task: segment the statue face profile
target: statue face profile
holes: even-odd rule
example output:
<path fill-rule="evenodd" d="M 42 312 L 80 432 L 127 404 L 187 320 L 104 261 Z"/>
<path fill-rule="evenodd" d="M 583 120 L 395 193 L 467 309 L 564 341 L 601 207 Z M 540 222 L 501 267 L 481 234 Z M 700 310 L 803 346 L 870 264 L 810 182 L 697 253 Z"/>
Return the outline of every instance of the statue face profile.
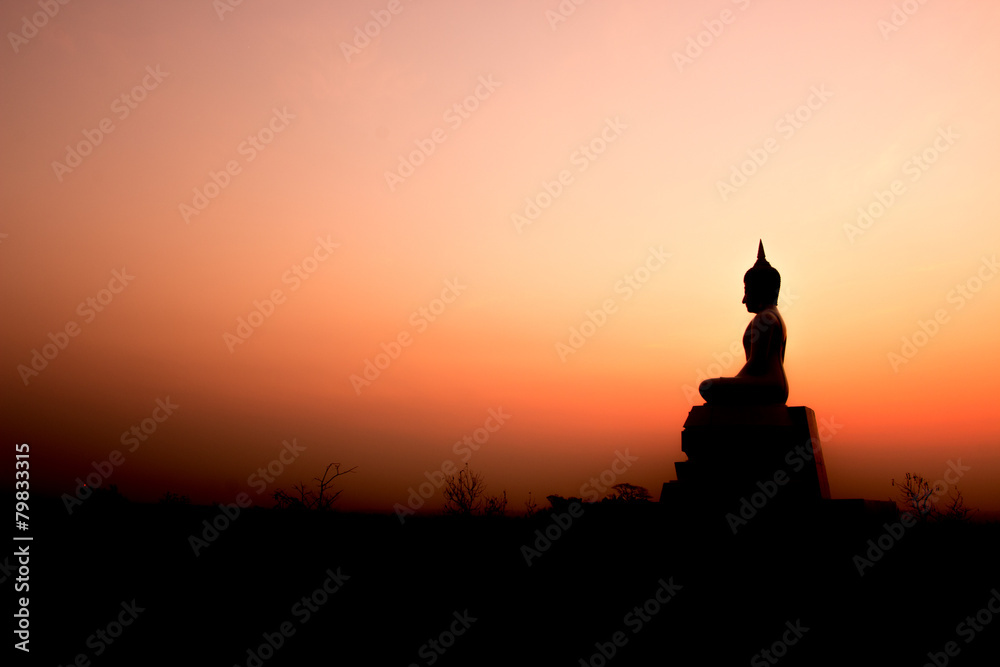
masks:
<path fill-rule="evenodd" d="M 711 378 L 701 383 L 699 391 L 708 404 L 725 405 L 741 405 L 782 404 L 787 400 L 788 386 L 783 367 L 783 362 L 786 340 L 785 324 L 777 309 L 777 299 L 780 286 L 780 274 L 767 261 L 760 241 L 756 264 L 744 275 L 744 296 L 742 302 L 755 316 L 744 333 L 743 342 L 747 362 L 734 378 Z"/>
<path fill-rule="evenodd" d="M 759 313 L 769 307 L 775 307 L 777 304 L 777 289 L 763 288 L 752 283 L 745 282 L 742 303 L 746 305 L 747 311 L 753 313 Z"/>
<path fill-rule="evenodd" d="M 744 282 L 744 295 L 741 303 L 745 304 L 748 312 L 755 313 L 759 313 L 769 305 L 775 305 L 773 304 L 766 304 L 759 291 L 755 291 L 748 285 Z"/>

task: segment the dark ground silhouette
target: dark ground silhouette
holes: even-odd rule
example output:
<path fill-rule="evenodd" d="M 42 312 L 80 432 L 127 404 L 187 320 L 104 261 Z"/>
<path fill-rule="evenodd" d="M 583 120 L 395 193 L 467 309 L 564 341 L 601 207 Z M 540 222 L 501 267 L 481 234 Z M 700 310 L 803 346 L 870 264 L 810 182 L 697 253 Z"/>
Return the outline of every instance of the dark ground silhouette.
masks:
<path fill-rule="evenodd" d="M 195 556 L 189 537 L 221 514 L 217 508 L 176 504 L 92 503 L 68 515 L 58 500 L 33 500 L 35 539 L 32 545 L 31 596 L 32 658 L 40 664 L 70 665 L 82 653 L 91 664 L 304 665 L 736 665 L 924 665 L 935 652 L 957 665 L 992 664 L 1000 646 L 1000 613 L 972 637 L 956 632 L 960 622 L 985 608 L 1000 584 L 1000 524 L 934 523 L 889 530 L 884 516 L 819 511 L 769 516 L 767 505 L 734 534 L 721 512 L 670 510 L 656 503 L 571 505 L 558 516 L 546 510 L 531 518 L 408 517 L 403 525 L 393 516 L 246 508 Z M 947 642 L 956 642 L 957 658 L 943 654 Z M 108 626 L 124 615 L 127 627 Z M 870 551 L 871 565 L 857 564 Z"/>

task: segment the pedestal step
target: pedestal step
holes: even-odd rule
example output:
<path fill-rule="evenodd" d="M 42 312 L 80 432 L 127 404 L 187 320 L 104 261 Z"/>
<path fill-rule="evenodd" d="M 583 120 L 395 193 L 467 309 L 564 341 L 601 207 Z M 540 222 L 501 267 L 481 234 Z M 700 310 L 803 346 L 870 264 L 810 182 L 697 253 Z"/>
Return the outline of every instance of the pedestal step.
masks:
<path fill-rule="evenodd" d="M 677 483 L 686 489 L 683 493 L 696 496 L 727 498 L 740 498 L 762 493 L 777 503 L 812 501 L 831 498 L 814 411 L 805 406 L 714 406 L 704 405 L 691 408 L 682 433 L 682 448 L 689 460 L 676 463 Z M 664 496 L 681 492 L 668 491 L 665 484 Z"/>

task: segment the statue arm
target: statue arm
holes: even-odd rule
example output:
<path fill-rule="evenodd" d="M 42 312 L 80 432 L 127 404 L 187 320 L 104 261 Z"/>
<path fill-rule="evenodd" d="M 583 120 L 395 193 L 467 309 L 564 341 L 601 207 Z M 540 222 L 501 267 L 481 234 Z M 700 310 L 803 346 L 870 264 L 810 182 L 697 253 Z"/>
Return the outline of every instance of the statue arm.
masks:
<path fill-rule="evenodd" d="M 759 376 L 769 375 L 770 368 L 774 362 L 774 356 L 776 349 L 780 355 L 780 347 L 774 344 L 781 332 L 773 315 L 762 313 L 754 317 L 750 325 L 750 349 L 746 363 L 736 377 Z"/>
<path fill-rule="evenodd" d="M 707 379 L 700 384 L 699 391 L 707 403 L 724 404 L 744 404 L 785 403 L 788 395 L 788 386 L 783 367 L 783 357 L 785 341 L 785 329 L 783 321 L 775 309 L 768 309 L 756 315 L 747 327 L 743 339 L 747 362 L 735 377 Z"/>

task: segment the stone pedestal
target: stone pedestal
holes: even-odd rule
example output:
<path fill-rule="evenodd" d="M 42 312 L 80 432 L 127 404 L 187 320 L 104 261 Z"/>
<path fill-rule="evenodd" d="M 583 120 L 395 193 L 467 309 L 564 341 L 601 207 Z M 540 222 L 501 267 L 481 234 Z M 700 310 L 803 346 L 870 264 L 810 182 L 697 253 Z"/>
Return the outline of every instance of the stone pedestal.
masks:
<path fill-rule="evenodd" d="M 716 406 L 707 404 L 691 408 L 682 433 L 682 449 L 689 460 L 676 463 L 677 481 L 664 484 L 661 502 L 680 495 L 708 500 L 727 501 L 764 492 L 770 503 L 799 505 L 831 498 L 813 410 L 804 406 L 791 407 L 784 405 L 750 406 Z"/>

